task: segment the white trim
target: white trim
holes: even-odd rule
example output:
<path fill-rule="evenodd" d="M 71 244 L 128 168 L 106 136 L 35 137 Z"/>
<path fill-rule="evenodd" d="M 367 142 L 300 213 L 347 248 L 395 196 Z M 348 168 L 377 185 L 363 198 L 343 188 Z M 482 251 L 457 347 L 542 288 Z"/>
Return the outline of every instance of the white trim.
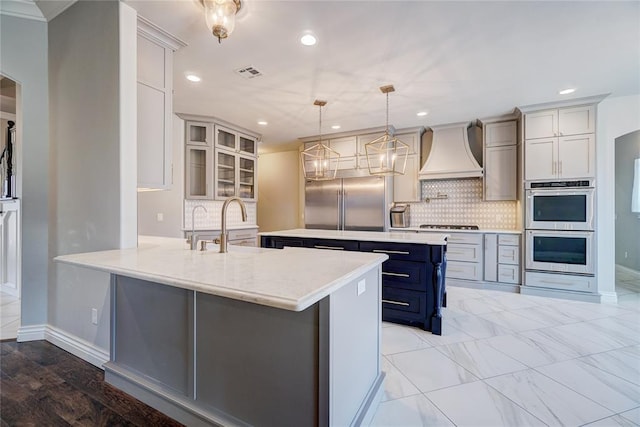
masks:
<path fill-rule="evenodd" d="M 99 368 L 103 369 L 103 364 L 109 361 L 109 352 L 93 344 L 50 325 L 44 325 L 22 326 L 18 329 L 17 342 L 45 340 L 80 358 L 85 361 L 90 363 Z"/>
<path fill-rule="evenodd" d="M 138 34 L 139 34 L 155 42 L 171 49 L 174 51 L 187 46 L 187 43 L 175 36 L 169 33 L 147 19 L 140 15 L 137 15 L 137 22 Z"/>
<path fill-rule="evenodd" d="M 604 300 L 602 299 L 610 297 L 610 293 L 605 293 L 599 294 L 575 292 L 561 290 L 557 289 L 543 288 L 525 285 L 520 287 L 520 293 L 524 295 L 529 295 L 564 299 L 595 303 L 600 303 Z"/>
<path fill-rule="evenodd" d="M 51 343 L 88 362 L 101 369 L 104 369 L 103 366 L 108 361 L 110 356 L 108 351 L 98 347 L 91 343 L 52 326 L 47 324 L 45 332 L 45 339 Z"/>
<path fill-rule="evenodd" d="M 616 304 L 618 301 L 618 297 L 616 292 L 600 292 L 601 299 L 600 300 L 601 303 L 607 303 Z"/>
<path fill-rule="evenodd" d="M 17 342 L 24 342 L 40 340 L 45 340 L 45 331 L 48 326 L 43 324 L 41 325 L 21 326 L 18 331 L 17 338 Z"/>
<path fill-rule="evenodd" d="M 6 15 L 24 19 L 28 19 L 43 22 L 47 21 L 39 8 L 33 0 L 2 0 L 0 3 L 0 15 Z"/>
<path fill-rule="evenodd" d="M 523 114 L 543 110 L 557 108 L 577 106 L 582 105 L 595 104 L 599 103 L 611 94 L 609 93 L 604 94 L 581 98 L 570 99 L 530 105 L 516 107 L 516 110 Z"/>

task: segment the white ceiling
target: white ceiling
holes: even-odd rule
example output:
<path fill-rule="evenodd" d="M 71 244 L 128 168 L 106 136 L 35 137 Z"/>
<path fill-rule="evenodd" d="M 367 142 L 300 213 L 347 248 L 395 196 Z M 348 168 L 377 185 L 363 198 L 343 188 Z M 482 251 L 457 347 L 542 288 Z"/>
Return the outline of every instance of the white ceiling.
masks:
<path fill-rule="evenodd" d="M 138 13 L 189 44 L 174 55 L 174 111 L 211 115 L 263 134 L 263 150 L 318 133 L 318 108 L 312 105 L 316 98 L 329 102 L 323 109 L 323 134 L 334 132 L 329 126 L 340 123 L 342 131 L 381 126 L 385 124 L 385 97 L 378 88 L 391 83 L 397 90 L 390 95 L 390 124 L 398 128 L 466 121 L 514 112 L 514 107 L 610 93 L 613 97 L 640 93 L 640 1 L 567 1 L 285 1 L 245 0 L 234 33 L 220 44 L 207 30 L 199 0 L 126 0 Z M 247 80 L 235 74 L 234 70 L 250 65 L 262 71 L 263 76 Z M 303 47 L 298 40 L 303 31 L 311 30 L 319 37 L 316 47 Z M 195 85 L 184 78 L 185 72 L 196 72 L 203 80 Z M 557 91 L 567 87 L 578 88 L 574 94 L 562 97 Z M 416 117 L 417 111 L 430 111 L 426 117 Z M 258 126 L 257 120 L 266 120 L 269 126 Z"/>

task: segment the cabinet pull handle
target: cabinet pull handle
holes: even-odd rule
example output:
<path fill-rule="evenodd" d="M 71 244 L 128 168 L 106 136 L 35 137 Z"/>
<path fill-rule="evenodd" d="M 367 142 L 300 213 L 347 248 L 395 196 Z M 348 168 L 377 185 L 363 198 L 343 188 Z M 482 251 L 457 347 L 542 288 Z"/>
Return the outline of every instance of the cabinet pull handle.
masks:
<path fill-rule="evenodd" d="M 560 160 L 559 163 L 559 175 L 562 175 L 562 160 Z"/>
<path fill-rule="evenodd" d="M 380 253 L 399 254 L 405 255 L 409 255 L 411 253 L 406 251 L 387 250 L 374 249 L 373 252 Z"/>
<path fill-rule="evenodd" d="M 409 306 L 410 304 L 405 302 L 401 302 L 395 301 L 390 300 L 382 299 L 382 302 L 385 303 L 396 305 L 405 306 Z"/>
<path fill-rule="evenodd" d="M 319 245 L 314 245 L 314 248 L 321 249 L 339 250 L 344 250 L 344 248 L 342 247 L 329 246 Z"/>
<path fill-rule="evenodd" d="M 383 270 L 382 275 L 394 276 L 397 277 L 403 277 L 408 278 L 411 276 L 408 274 L 402 273 L 384 272 Z"/>

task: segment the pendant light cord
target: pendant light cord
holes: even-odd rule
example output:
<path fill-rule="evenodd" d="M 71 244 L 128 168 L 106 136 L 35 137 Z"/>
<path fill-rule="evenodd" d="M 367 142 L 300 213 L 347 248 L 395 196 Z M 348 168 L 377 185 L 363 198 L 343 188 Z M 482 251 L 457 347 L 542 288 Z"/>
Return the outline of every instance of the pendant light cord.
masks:
<path fill-rule="evenodd" d="M 386 96 L 386 130 L 387 136 L 389 133 L 389 94 L 387 91 Z"/>
<path fill-rule="evenodd" d="M 319 108 L 319 141 L 321 145 L 322 143 L 322 105 L 320 105 Z"/>

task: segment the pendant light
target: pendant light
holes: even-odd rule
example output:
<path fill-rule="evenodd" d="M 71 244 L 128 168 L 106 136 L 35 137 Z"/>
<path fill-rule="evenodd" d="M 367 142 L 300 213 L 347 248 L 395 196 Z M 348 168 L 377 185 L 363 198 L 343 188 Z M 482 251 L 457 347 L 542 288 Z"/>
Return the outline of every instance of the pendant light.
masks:
<path fill-rule="evenodd" d="M 227 38 L 233 31 L 235 27 L 235 20 L 237 12 L 241 9 L 242 5 L 241 0 L 200 0 L 204 2 L 205 12 L 205 18 L 207 26 L 220 43 L 222 39 Z"/>
<path fill-rule="evenodd" d="M 336 176 L 340 154 L 326 145 L 322 141 L 322 107 L 326 105 L 327 101 L 315 100 L 314 105 L 319 106 L 319 142 L 303 150 L 300 155 L 305 179 L 310 180 L 317 181 L 334 179 Z"/>
<path fill-rule="evenodd" d="M 399 175 L 404 175 L 409 150 L 409 146 L 397 138 L 390 135 L 388 122 L 389 112 L 389 93 L 395 91 L 393 85 L 380 87 L 381 92 L 386 94 L 386 127 L 384 135 L 366 144 L 365 149 L 369 172 L 370 175 L 380 175 L 384 176 Z"/>

